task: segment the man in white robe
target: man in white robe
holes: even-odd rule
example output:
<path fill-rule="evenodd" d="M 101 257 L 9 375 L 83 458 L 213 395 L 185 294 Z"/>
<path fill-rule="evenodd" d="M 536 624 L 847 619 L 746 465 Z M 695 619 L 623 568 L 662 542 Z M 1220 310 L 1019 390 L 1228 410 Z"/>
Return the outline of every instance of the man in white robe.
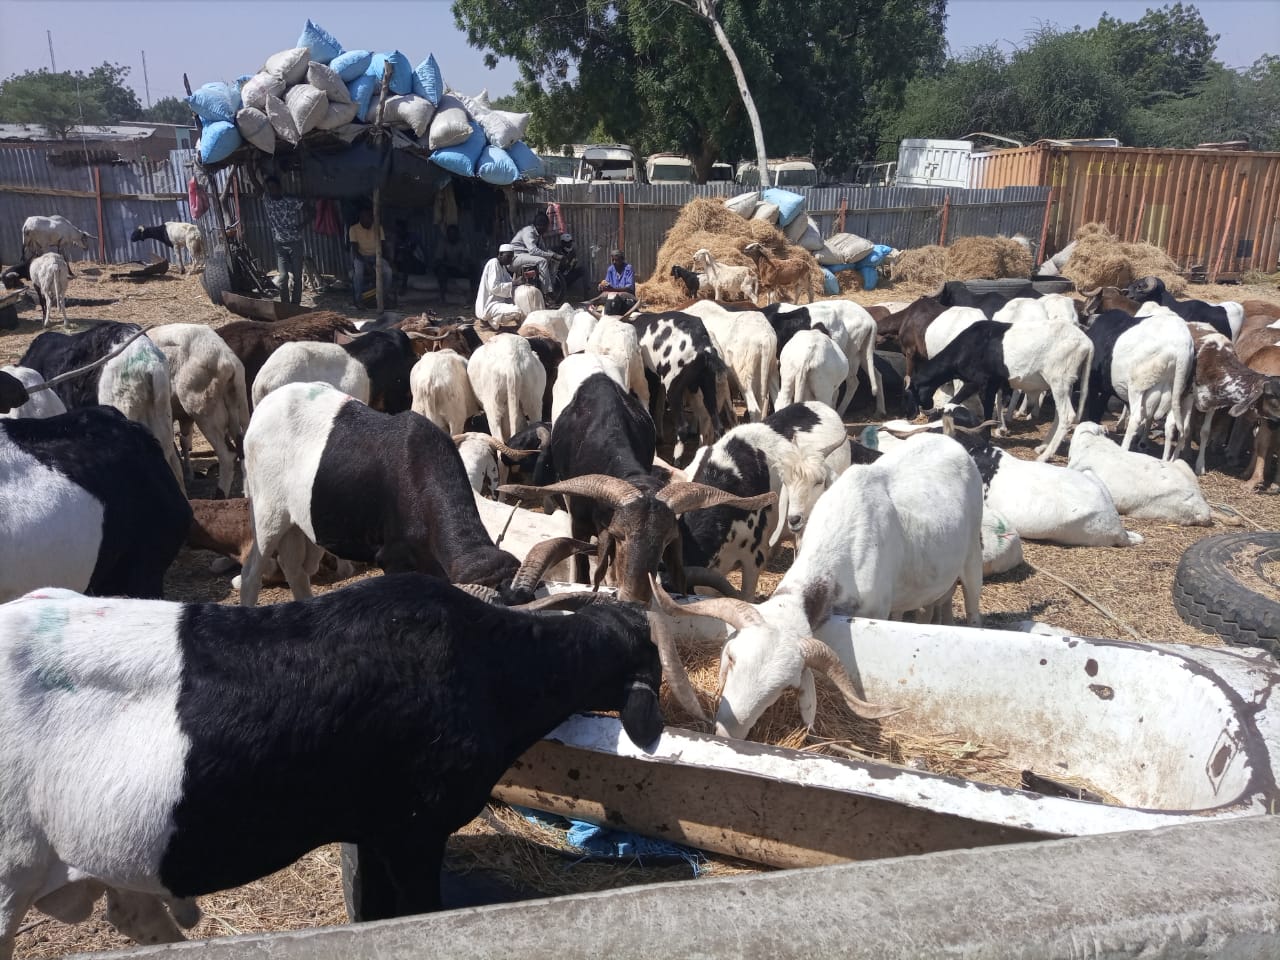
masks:
<path fill-rule="evenodd" d="M 503 244 L 499 247 L 497 256 L 489 260 L 484 267 L 479 283 L 475 306 L 476 318 L 497 331 L 503 322 L 519 323 L 523 318 L 522 311 L 514 304 L 514 293 L 513 276 L 510 269 L 516 253 L 515 248 L 509 244 Z"/>

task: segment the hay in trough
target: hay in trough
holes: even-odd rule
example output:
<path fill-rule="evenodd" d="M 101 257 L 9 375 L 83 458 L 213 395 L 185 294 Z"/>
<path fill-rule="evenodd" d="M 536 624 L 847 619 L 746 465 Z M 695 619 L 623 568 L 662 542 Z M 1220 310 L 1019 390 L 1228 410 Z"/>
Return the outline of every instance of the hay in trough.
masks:
<path fill-rule="evenodd" d="M 1184 293 L 1187 285 L 1176 262 L 1160 247 L 1144 242 L 1131 243 L 1123 242 L 1110 231 L 1104 223 L 1094 222 L 1082 226 L 1076 233 L 1076 245 L 1062 271 L 1063 276 L 1073 281 L 1077 289 L 1083 291 L 1109 286 L 1124 288 L 1135 280 L 1148 276 L 1160 277 L 1171 294 L 1178 296 Z"/>
<path fill-rule="evenodd" d="M 1004 236 L 989 237 L 977 236 L 958 239 L 946 249 L 945 271 L 947 280 L 990 280 L 1008 278 L 1024 279 L 1030 276 L 1033 268 L 1033 260 L 1028 250 L 1023 244 Z"/>
<path fill-rule="evenodd" d="M 727 265 L 751 266 L 754 262 L 742 251 L 749 243 L 758 242 L 776 259 L 800 258 L 809 262 L 814 293 L 821 294 L 824 285 L 821 270 L 809 251 L 789 243 L 777 228 L 764 221 L 746 220 L 726 208 L 722 200 L 714 198 L 695 198 L 683 207 L 675 223 L 667 233 L 659 250 L 654 275 L 637 286 L 637 295 L 648 307 L 671 307 L 688 301 L 684 287 L 669 274 L 674 264 L 694 271 L 693 253 L 705 247 L 717 261 Z"/>

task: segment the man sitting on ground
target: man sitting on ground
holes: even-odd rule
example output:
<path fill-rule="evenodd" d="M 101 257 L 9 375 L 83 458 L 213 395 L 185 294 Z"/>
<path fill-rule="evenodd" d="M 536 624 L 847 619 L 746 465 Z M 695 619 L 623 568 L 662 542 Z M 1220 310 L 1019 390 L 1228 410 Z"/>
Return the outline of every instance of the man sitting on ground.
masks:
<path fill-rule="evenodd" d="M 510 269 L 516 254 L 515 248 L 510 244 L 502 244 L 498 249 L 498 254 L 486 263 L 480 281 L 475 303 L 475 314 L 477 319 L 487 324 L 494 330 L 498 330 L 503 322 L 519 323 L 524 316 L 514 302 L 514 280 Z"/>
<path fill-rule="evenodd" d="M 348 233 L 349 247 L 352 257 L 353 289 L 353 302 L 357 308 L 362 307 L 366 276 L 375 270 L 377 254 L 380 247 L 382 251 L 382 272 L 384 293 L 390 294 L 392 281 L 391 254 L 385 239 L 385 233 L 380 226 L 376 234 L 373 228 L 373 208 L 367 205 L 361 208 L 358 222 L 350 227 Z"/>
<path fill-rule="evenodd" d="M 599 283 L 600 292 L 627 293 L 634 297 L 635 293 L 635 284 L 633 268 L 626 260 L 623 251 L 619 249 L 614 249 L 611 254 L 611 263 L 606 273 L 606 278 Z"/>

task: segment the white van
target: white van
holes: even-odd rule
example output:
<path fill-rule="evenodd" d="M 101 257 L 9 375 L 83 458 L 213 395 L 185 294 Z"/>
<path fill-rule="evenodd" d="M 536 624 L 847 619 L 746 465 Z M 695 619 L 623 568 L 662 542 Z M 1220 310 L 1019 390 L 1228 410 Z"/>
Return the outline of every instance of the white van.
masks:
<path fill-rule="evenodd" d="M 810 158 L 800 157 L 787 157 L 768 160 L 771 185 L 777 187 L 789 187 L 816 186 L 818 182 L 818 170 Z M 744 186 L 758 186 L 760 181 L 756 162 L 745 161 L 738 165 L 737 181 Z"/>
<path fill-rule="evenodd" d="M 645 159 L 645 179 L 650 183 L 694 183 L 696 179 L 693 163 L 686 156 L 675 153 L 660 153 L 651 155 Z"/>
<path fill-rule="evenodd" d="M 634 152 L 629 146 L 622 144 L 593 144 L 584 147 L 579 157 L 577 175 L 578 181 L 595 182 L 640 182 L 640 169 Z"/>

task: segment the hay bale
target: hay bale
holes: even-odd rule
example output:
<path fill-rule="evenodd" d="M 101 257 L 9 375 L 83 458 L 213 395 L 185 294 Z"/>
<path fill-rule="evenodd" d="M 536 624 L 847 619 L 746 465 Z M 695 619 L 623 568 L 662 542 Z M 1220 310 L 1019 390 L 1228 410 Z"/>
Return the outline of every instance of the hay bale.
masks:
<path fill-rule="evenodd" d="M 1160 247 L 1145 242 L 1131 243 L 1123 242 L 1110 231 L 1104 223 L 1096 222 L 1083 225 L 1077 232 L 1075 249 L 1061 271 L 1062 275 L 1072 281 L 1078 290 L 1090 290 L 1105 286 L 1125 287 L 1135 280 L 1148 276 L 1158 276 L 1172 295 L 1178 296 L 1184 293 L 1187 285 L 1176 262 Z"/>
<path fill-rule="evenodd" d="M 1016 278 L 1025 279 L 1031 275 L 1033 263 L 1029 250 L 1019 242 L 1003 236 L 990 237 L 966 237 L 958 239 L 946 250 L 945 273 L 947 280 L 960 280 Z"/>
<path fill-rule="evenodd" d="M 764 221 L 746 220 L 729 210 L 721 199 L 696 197 L 683 207 L 658 252 L 655 270 L 651 277 L 637 286 L 637 296 L 652 308 L 672 307 L 687 301 L 684 288 L 669 275 L 672 264 L 693 270 L 692 256 L 698 249 L 707 248 L 715 259 L 727 265 L 753 265 L 753 261 L 741 251 L 750 243 L 758 242 L 777 259 L 798 258 L 809 263 L 815 297 L 821 295 L 823 288 L 821 268 L 808 250 L 790 243 L 776 227 Z"/>
<path fill-rule="evenodd" d="M 934 287 L 940 287 L 946 276 L 946 249 L 938 245 L 931 245 L 902 251 L 891 266 L 891 280 L 896 284 L 901 283 L 924 284 Z"/>

